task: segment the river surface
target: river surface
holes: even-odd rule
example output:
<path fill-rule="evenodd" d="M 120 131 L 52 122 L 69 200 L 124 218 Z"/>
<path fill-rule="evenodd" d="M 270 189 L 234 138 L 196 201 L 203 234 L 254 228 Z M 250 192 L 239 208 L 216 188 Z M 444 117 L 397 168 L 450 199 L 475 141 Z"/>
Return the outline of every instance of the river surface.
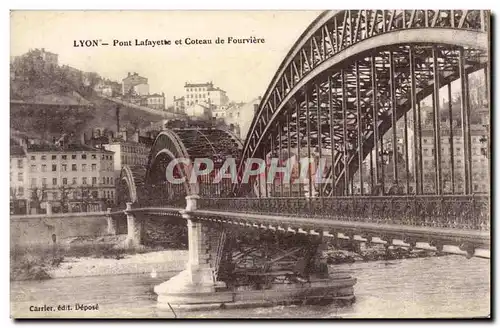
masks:
<path fill-rule="evenodd" d="M 355 287 L 356 302 L 352 305 L 304 306 L 279 306 L 270 308 L 236 309 L 182 313 L 177 311 L 177 317 L 190 318 L 358 318 L 459 317 L 481 317 L 488 316 L 490 312 L 490 260 L 478 258 L 467 259 L 462 256 L 453 256 L 411 259 L 391 261 L 363 262 L 331 266 L 330 270 L 348 270 L 357 280 Z M 90 277 L 62 278 L 43 281 L 11 282 L 11 314 L 32 317 L 91 317 L 120 318 L 173 318 L 174 314 L 170 311 L 156 309 L 156 296 L 153 291 L 154 286 L 166 280 L 176 273 L 161 273 L 155 278 L 143 274 Z M 55 306 L 67 304 L 74 306 L 74 303 L 99 305 L 99 311 L 67 311 L 37 312 L 29 311 L 30 306 Z"/>

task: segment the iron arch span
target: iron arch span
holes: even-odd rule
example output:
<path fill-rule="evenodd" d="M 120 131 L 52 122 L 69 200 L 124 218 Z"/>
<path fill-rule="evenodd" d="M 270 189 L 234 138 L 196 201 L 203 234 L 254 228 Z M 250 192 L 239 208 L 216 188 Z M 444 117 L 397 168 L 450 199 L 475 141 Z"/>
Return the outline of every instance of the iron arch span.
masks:
<path fill-rule="evenodd" d="M 461 80 L 461 87 L 466 99 L 467 78 L 469 73 L 488 66 L 488 36 L 484 13 L 480 11 L 470 12 L 439 11 L 429 14 L 426 10 L 423 17 L 419 11 L 391 11 L 384 19 L 381 11 L 348 11 L 323 14 L 309 27 L 284 60 L 266 93 L 254 119 L 244 147 L 243 158 L 256 157 L 263 158 L 268 152 L 281 147 L 312 149 L 329 149 L 331 165 L 328 176 L 335 182 L 318 191 L 327 194 L 346 194 L 350 181 L 367 156 L 380 147 L 380 139 L 400 119 L 407 116 L 410 110 L 418 108 L 420 101 L 431 94 L 438 104 L 440 88 L 457 80 Z M 355 36 L 342 34 L 350 28 L 356 28 Z M 413 123 L 417 122 L 420 110 L 413 110 Z M 339 27 L 339 17 L 343 17 L 343 26 Z"/>
<path fill-rule="evenodd" d="M 181 165 L 173 172 L 175 178 L 180 178 L 185 181 L 181 184 L 171 184 L 166 178 L 166 167 L 174 160 L 189 159 L 193 164 L 196 158 L 207 158 L 213 160 L 215 172 L 227 158 L 234 158 L 238 164 L 243 144 L 239 138 L 229 131 L 217 128 L 180 128 L 162 131 L 157 137 L 150 152 L 145 181 L 145 191 L 154 202 L 161 204 L 172 202 L 183 204 L 185 196 L 192 195 L 211 195 L 228 191 L 232 187 L 224 188 L 224 186 L 212 184 L 210 180 L 214 176 L 198 177 L 194 183 L 190 182 L 191 167 L 187 165 Z"/>

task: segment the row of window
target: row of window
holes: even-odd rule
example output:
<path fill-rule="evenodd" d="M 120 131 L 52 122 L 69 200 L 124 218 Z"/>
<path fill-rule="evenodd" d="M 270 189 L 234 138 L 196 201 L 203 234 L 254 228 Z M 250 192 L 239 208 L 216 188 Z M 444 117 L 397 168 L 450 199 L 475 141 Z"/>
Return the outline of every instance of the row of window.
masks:
<path fill-rule="evenodd" d="M 87 185 L 90 180 L 92 185 L 96 185 L 97 183 L 97 177 L 90 177 L 89 181 L 87 177 L 82 177 L 81 180 L 82 185 Z M 113 177 L 102 177 L 102 184 L 111 185 L 113 185 Z M 37 178 L 32 178 L 31 181 L 31 186 L 33 187 L 37 185 Z M 78 179 L 77 177 L 73 177 L 71 181 L 72 183 L 70 184 L 74 185 L 78 184 Z M 58 185 L 58 178 L 52 178 L 52 185 Z M 68 178 L 62 178 L 62 185 L 68 185 Z M 42 186 L 46 186 L 47 184 L 47 178 L 42 178 Z M 21 181 L 23 180 L 18 180 Z"/>
<path fill-rule="evenodd" d="M 75 200 L 83 198 L 91 198 L 95 199 L 99 198 L 99 193 L 96 189 L 90 192 L 90 194 L 88 190 L 79 191 L 81 190 L 76 190 L 68 193 L 66 195 L 67 200 Z M 49 192 L 47 191 L 43 191 L 42 199 L 47 200 L 61 200 L 62 192 L 61 194 L 57 191 Z M 102 191 L 101 198 L 108 199 L 114 199 L 114 190 L 108 190 L 106 191 Z M 51 195 L 51 198 L 48 196 Z M 23 192 L 24 194 L 24 189 Z"/>
<path fill-rule="evenodd" d="M 202 98 L 207 98 L 207 95 L 205 94 L 189 94 L 188 93 L 187 98 L 197 98 L 195 99 Z M 210 99 L 210 93 L 208 93 L 208 99 Z"/>
<path fill-rule="evenodd" d="M 61 164 L 60 167 L 61 171 L 65 172 L 68 171 L 68 165 L 66 164 Z M 58 168 L 58 164 L 52 164 L 51 166 L 51 170 L 52 172 L 56 172 Z M 38 172 L 37 169 L 38 169 L 37 165 L 31 165 L 30 170 L 30 172 Z M 87 164 L 81 164 L 81 170 L 82 172 L 86 172 L 88 168 Z M 47 172 L 47 168 L 48 168 L 46 164 L 42 164 L 41 167 L 41 172 Z M 71 164 L 71 171 L 78 171 L 78 169 L 77 164 Z M 91 164 L 90 169 L 92 171 L 97 171 L 97 164 Z M 112 171 L 112 166 L 108 164 L 107 168 L 105 165 L 105 171 Z"/>
<path fill-rule="evenodd" d="M 196 88 L 187 88 L 187 92 L 194 92 L 205 91 L 208 89 L 205 87 L 198 87 Z M 210 94 L 210 92 L 207 93 Z"/>
<path fill-rule="evenodd" d="M 139 158 L 135 156 L 130 156 L 122 155 L 121 158 L 122 164 L 132 165 L 143 164 L 143 165 L 147 163 L 147 158 Z"/>
<path fill-rule="evenodd" d="M 463 138 L 460 136 L 455 136 L 453 142 L 456 143 L 461 143 L 463 142 Z M 434 138 L 429 138 L 431 139 L 426 138 L 422 138 L 424 144 L 425 144 L 429 142 L 432 143 L 434 142 Z M 481 137 L 472 137 L 471 140 L 472 143 L 476 143 L 480 142 Z M 441 138 L 441 142 L 444 143 L 448 143 L 449 139 L 449 137 L 442 136 Z"/>
<path fill-rule="evenodd" d="M 103 154 L 101 157 L 102 160 L 112 160 L 112 155 L 107 155 Z M 66 155 L 60 155 L 61 160 L 67 160 L 69 156 L 69 155 L 64 154 Z M 50 156 L 45 155 L 40 155 L 40 160 L 46 160 Z M 81 154 L 80 158 L 84 160 L 88 159 L 87 158 L 87 154 Z M 50 155 L 51 159 L 53 160 L 57 160 L 58 159 L 58 155 Z M 98 159 L 97 154 L 91 154 L 90 157 L 92 159 Z M 77 155 L 72 153 L 71 158 L 71 159 L 75 160 L 77 159 Z M 36 160 L 38 156 L 32 155 L 30 157 L 31 160 Z"/>
<path fill-rule="evenodd" d="M 423 148 L 423 154 L 425 155 L 429 155 L 429 150 L 431 151 L 431 155 L 434 155 L 435 151 L 435 149 L 433 148 Z M 481 148 L 479 147 L 475 147 L 471 149 L 473 155 L 481 155 Z M 457 147 L 455 150 L 454 155 L 460 155 L 462 152 L 463 148 L 461 148 Z M 444 153 L 450 148 L 441 148 L 442 153 Z"/>
<path fill-rule="evenodd" d="M 145 147 L 131 146 L 122 145 L 121 148 L 122 151 L 126 153 L 133 153 L 144 154 L 148 154 L 149 152 Z"/>

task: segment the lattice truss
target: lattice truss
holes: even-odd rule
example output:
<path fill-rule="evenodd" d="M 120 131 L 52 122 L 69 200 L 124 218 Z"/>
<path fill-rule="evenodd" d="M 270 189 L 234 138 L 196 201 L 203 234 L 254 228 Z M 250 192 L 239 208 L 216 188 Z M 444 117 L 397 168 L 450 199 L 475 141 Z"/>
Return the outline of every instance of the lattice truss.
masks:
<path fill-rule="evenodd" d="M 255 156 L 263 158 L 272 151 L 295 148 L 299 145 L 313 150 L 330 149 L 331 160 L 334 164 L 328 175 L 336 184 L 327 186 L 322 191 L 326 195 L 344 187 L 359 168 L 363 160 L 374 147 L 374 141 L 383 136 L 402 117 L 408 115 L 409 110 L 416 107 L 418 102 L 434 92 L 434 82 L 441 87 L 486 65 L 488 58 L 488 53 L 476 49 L 437 44 L 399 44 L 382 48 L 376 48 L 349 58 L 312 79 L 292 95 L 291 90 L 314 69 L 328 58 L 359 41 L 391 30 L 422 27 L 464 29 L 482 31 L 486 29 L 486 13 L 479 11 L 469 11 L 451 10 L 447 11 L 415 10 L 393 11 L 369 10 L 339 12 L 329 19 L 311 36 L 283 69 L 275 84 L 268 91 L 253 122 L 244 149 L 243 158 Z"/>
<path fill-rule="evenodd" d="M 185 186 L 181 184 L 172 185 L 167 182 L 165 173 L 168 165 L 174 158 L 187 158 L 194 162 L 196 158 L 207 158 L 213 160 L 215 169 L 219 168 L 227 158 L 234 158 L 237 164 L 241 155 L 242 143 L 232 132 L 214 128 L 184 128 L 170 130 L 166 133 L 158 136 L 151 150 L 148 166 L 148 171 L 146 181 L 147 186 L 150 190 L 149 194 L 151 198 L 168 200 L 174 197 L 183 201 L 186 194 Z M 176 169 L 173 173 L 177 178 L 186 177 L 186 173 Z M 168 153 L 163 151 L 168 149 Z"/>

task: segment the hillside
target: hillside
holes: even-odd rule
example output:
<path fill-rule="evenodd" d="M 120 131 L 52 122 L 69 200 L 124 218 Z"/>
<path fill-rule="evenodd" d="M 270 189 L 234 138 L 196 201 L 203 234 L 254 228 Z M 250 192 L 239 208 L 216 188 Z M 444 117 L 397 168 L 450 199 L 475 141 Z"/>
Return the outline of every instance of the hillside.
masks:
<path fill-rule="evenodd" d="M 67 66 L 54 66 L 46 65 L 40 57 L 37 51 L 33 51 L 25 55 L 17 58 L 11 63 L 10 72 L 10 125 L 11 129 L 48 140 L 66 134 L 78 137 L 84 132 L 90 133 L 92 129 L 97 127 L 116 131 L 117 124 L 116 113 L 116 108 L 120 106 L 120 126 L 129 129 L 143 128 L 154 122 L 164 119 L 168 114 L 160 112 L 156 113 L 152 110 L 142 110 L 136 107 L 119 105 L 112 101 L 101 98 L 95 93 L 93 87 L 102 79 L 97 73 L 86 73 Z"/>

